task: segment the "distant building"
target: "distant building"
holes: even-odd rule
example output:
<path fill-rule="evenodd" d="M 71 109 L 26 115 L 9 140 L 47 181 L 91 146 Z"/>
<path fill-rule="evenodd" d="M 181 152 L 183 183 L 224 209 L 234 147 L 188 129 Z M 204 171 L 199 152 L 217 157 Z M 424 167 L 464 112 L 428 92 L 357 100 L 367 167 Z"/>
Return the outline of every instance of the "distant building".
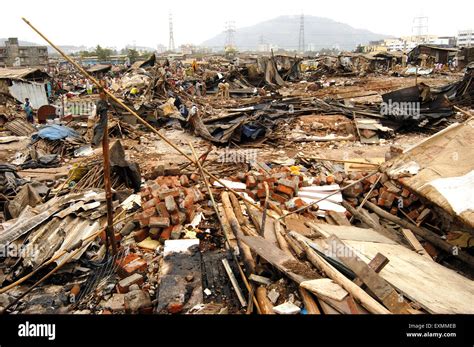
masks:
<path fill-rule="evenodd" d="M 363 46 L 363 51 L 367 53 L 371 52 L 396 51 L 403 51 L 407 52 L 422 44 L 429 44 L 442 46 L 449 47 L 454 47 L 456 44 L 456 38 L 444 36 L 445 37 L 440 37 L 432 35 L 423 35 L 419 36 L 409 36 L 397 38 L 393 38 L 370 42 L 369 45 Z"/>
<path fill-rule="evenodd" d="M 44 66 L 48 64 L 48 52 L 46 46 L 20 46 L 17 38 L 10 38 L 5 42 L 5 46 L 0 46 L 0 66 L 4 66 L 10 67 L 14 66 L 18 67 L 31 66 Z"/>
<path fill-rule="evenodd" d="M 271 52 L 271 50 L 277 51 L 279 49 L 278 45 L 267 43 L 259 43 L 257 47 L 257 51 L 260 52 Z"/>
<path fill-rule="evenodd" d="M 474 45 L 474 30 L 470 29 L 471 30 L 463 30 L 458 32 L 457 43 L 459 47 L 470 47 Z"/>

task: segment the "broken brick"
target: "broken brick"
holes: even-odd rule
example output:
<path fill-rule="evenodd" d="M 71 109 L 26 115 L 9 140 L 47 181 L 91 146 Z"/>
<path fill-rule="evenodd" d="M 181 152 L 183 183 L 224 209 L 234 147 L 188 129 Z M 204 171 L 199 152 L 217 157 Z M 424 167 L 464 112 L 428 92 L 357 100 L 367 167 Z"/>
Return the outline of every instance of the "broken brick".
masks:
<path fill-rule="evenodd" d="M 144 280 L 143 276 L 140 274 L 136 273 L 119 281 L 117 287 L 118 292 L 123 294 L 128 293 L 129 289 L 130 286 L 134 284 L 140 285 L 143 284 Z"/>
<path fill-rule="evenodd" d="M 170 238 L 170 239 L 175 240 L 180 238 L 183 231 L 183 226 L 181 225 L 177 225 L 173 226 L 171 231 Z"/>
<path fill-rule="evenodd" d="M 165 217 L 155 216 L 153 217 L 151 217 L 149 221 L 149 226 L 153 228 L 164 228 L 169 226 L 170 224 L 170 219 Z"/>
<path fill-rule="evenodd" d="M 176 203 L 174 198 L 171 196 L 166 196 L 165 199 L 165 204 L 167 211 L 171 213 L 177 210 L 178 207 Z"/>

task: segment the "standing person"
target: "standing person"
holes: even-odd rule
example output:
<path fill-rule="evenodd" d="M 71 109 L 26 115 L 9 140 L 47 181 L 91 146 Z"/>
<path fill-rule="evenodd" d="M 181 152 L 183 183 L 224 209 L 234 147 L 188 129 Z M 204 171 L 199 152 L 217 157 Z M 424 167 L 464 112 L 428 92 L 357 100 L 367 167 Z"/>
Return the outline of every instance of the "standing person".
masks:
<path fill-rule="evenodd" d="M 23 107 L 26 114 L 26 118 L 28 122 L 33 124 L 34 123 L 33 110 L 30 103 L 29 98 L 25 98 L 25 103 Z"/>

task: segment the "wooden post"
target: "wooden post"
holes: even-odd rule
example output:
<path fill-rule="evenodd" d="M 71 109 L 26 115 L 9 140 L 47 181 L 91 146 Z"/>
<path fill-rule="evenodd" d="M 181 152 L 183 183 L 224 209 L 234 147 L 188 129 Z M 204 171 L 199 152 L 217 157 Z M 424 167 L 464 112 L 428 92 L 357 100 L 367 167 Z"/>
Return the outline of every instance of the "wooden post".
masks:
<path fill-rule="evenodd" d="M 100 99 L 99 103 L 103 103 L 102 104 L 104 108 L 102 112 L 106 113 L 99 116 L 105 117 L 104 131 L 102 141 L 103 156 L 104 174 L 104 182 L 106 198 L 107 212 L 107 218 L 106 239 L 112 248 L 112 253 L 115 255 L 117 252 L 117 246 L 113 226 L 113 209 L 112 192 L 110 162 L 109 144 L 108 133 L 108 116 L 107 103 L 105 95 L 102 90 L 100 93 Z"/>
<path fill-rule="evenodd" d="M 265 287 L 260 286 L 256 289 L 256 293 L 255 293 L 257 300 L 262 312 L 262 314 L 276 314 L 273 310 L 273 306 L 269 299 L 267 297 L 267 291 Z"/>

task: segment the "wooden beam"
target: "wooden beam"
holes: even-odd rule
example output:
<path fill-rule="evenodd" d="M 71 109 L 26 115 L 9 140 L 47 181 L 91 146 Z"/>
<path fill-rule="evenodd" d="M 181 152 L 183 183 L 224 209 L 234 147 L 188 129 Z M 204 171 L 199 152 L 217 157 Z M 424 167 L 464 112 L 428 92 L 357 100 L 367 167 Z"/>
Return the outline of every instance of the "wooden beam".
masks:
<path fill-rule="evenodd" d="M 474 269 L 474 257 L 463 251 L 453 246 L 442 239 L 436 234 L 426 229 L 417 226 L 387 212 L 382 209 L 371 202 L 367 201 L 366 206 L 371 210 L 381 217 L 393 222 L 399 225 L 404 228 L 408 228 L 416 234 L 426 240 L 438 247 L 444 251 L 457 258 L 463 262 L 470 267 Z"/>
<path fill-rule="evenodd" d="M 341 254 L 336 257 L 348 267 L 365 283 L 372 293 L 376 295 L 392 313 L 401 314 L 409 314 L 408 308 L 409 308 L 408 304 L 404 301 L 403 297 L 399 295 L 391 285 L 379 275 L 361 259 L 358 257 L 353 249 L 347 246 L 338 238 L 334 235 L 332 235 L 326 240 L 328 244 L 334 245 Z"/>
<path fill-rule="evenodd" d="M 340 285 L 364 306 L 369 312 L 377 314 L 389 314 L 390 312 L 384 307 L 370 296 L 363 290 L 347 278 L 309 247 L 306 243 L 307 239 L 296 233 L 290 232 L 291 236 L 295 238 L 300 243 L 304 250 L 309 261 L 316 267 L 325 273 L 327 276 Z"/>
<path fill-rule="evenodd" d="M 304 305 L 305 308 L 308 314 L 321 314 L 321 312 L 318 307 L 316 299 L 308 291 L 303 288 L 299 288 L 300 295 L 303 301 Z"/>
<path fill-rule="evenodd" d="M 402 227 L 402 232 L 405 237 L 410 244 L 417 253 L 421 255 L 426 257 L 431 260 L 434 261 L 418 240 L 411 230 L 403 228 Z"/>
<path fill-rule="evenodd" d="M 261 286 L 256 289 L 256 290 L 255 294 L 257 299 L 257 301 L 261 309 L 261 313 L 264 314 L 276 314 L 273 310 L 273 306 L 269 299 L 267 297 L 267 291 L 265 287 Z"/>

